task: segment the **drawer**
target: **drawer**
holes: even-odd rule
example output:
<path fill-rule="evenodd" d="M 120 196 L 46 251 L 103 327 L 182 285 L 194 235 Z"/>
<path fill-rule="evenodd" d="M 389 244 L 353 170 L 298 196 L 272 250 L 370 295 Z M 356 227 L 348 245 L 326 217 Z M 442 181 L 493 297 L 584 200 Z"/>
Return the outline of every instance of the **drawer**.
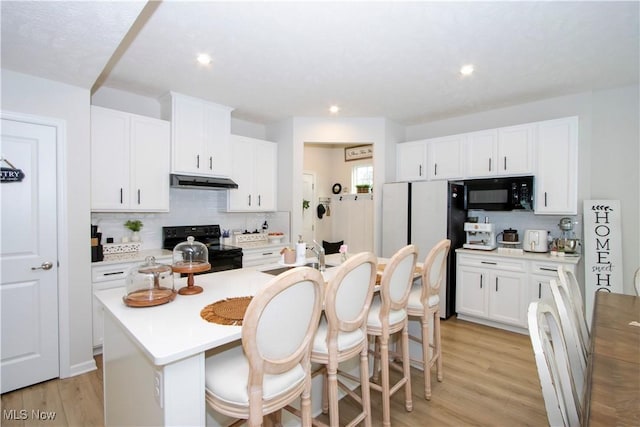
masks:
<path fill-rule="evenodd" d="M 111 264 L 100 266 L 92 266 L 92 283 L 96 283 L 119 280 L 123 280 L 127 277 L 129 270 L 133 267 L 144 263 L 144 260 L 139 261 L 132 261 L 115 264 Z M 170 265 L 172 262 L 172 257 L 161 257 L 156 259 L 157 263 Z"/>
<path fill-rule="evenodd" d="M 531 262 L 531 273 L 534 274 L 544 275 L 551 276 L 557 276 L 558 266 L 563 265 L 565 270 L 573 272 L 575 275 L 575 266 L 571 264 L 568 264 L 556 262 Z"/>
<path fill-rule="evenodd" d="M 461 265 L 482 268 L 486 268 L 497 269 L 506 271 L 521 272 L 527 272 L 527 264 L 525 260 L 520 260 L 509 258 L 504 258 L 489 256 L 476 256 L 464 254 L 459 254 L 457 258 L 458 265 Z"/>

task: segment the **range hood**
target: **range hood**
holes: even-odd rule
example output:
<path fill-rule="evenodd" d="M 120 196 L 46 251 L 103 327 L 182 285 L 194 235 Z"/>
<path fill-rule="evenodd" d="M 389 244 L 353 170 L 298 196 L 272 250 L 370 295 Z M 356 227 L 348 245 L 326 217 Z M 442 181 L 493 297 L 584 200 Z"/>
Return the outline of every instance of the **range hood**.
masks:
<path fill-rule="evenodd" d="M 231 179 L 219 177 L 208 177 L 171 174 L 170 177 L 170 183 L 171 187 L 178 188 L 207 189 L 214 190 L 235 189 L 239 186 L 233 181 Z"/>

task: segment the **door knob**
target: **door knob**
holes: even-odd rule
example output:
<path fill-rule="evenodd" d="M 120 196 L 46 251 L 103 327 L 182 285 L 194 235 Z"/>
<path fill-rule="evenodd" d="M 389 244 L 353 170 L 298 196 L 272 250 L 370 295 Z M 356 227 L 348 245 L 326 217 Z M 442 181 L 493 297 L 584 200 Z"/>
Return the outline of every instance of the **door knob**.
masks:
<path fill-rule="evenodd" d="M 45 270 L 49 270 L 53 267 L 53 263 L 46 261 L 48 262 L 43 262 L 40 266 L 36 267 L 31 267 L 31 270 L 36 270 L 40 269 Z"/>

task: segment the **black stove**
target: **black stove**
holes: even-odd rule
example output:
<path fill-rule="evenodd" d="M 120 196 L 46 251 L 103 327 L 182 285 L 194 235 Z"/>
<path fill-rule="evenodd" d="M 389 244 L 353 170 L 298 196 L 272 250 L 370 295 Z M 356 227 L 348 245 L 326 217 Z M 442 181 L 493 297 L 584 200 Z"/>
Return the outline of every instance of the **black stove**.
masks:
<path fill-rule="evenodd" d="M 177 226 L 163 227 L 163 248 L 169 250 L 173 250 L 176 245 L 187 240 L 187 236 L 193 236 L 195 240 L 206 245 L 208 249 L 209 259 L 211 266 L 211 272 L 242 268 L 242 248 L 226 245 L 220 243 L 221 230 L 219 225 L 195 225 L 193 226 Z"/>

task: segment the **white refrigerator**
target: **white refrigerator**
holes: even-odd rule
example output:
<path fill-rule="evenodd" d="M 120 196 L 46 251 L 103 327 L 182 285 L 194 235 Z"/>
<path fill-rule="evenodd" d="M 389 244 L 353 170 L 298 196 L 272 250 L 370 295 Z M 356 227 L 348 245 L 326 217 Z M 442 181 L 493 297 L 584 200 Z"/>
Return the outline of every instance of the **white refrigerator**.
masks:
<path fill-rule="evenodd" d="M 455 249 L 462 246 L 464 239 L 463 225 L 466 217 L 464 206 L 464 185 L 442 181 L 420 181 L 409 183 L 405 182 L 384 184 L 382 196 L 382 257 L 389 257 L 406 244 L 415 244 L 419 250 L 418 261 L 423 262 L 429 251 L 436 243 L 445 238 L 451 239 L 452 245 L 447 264 L 447 269 L 440 293 L 440 312 L 443 319 L 455 314 Z"/>

